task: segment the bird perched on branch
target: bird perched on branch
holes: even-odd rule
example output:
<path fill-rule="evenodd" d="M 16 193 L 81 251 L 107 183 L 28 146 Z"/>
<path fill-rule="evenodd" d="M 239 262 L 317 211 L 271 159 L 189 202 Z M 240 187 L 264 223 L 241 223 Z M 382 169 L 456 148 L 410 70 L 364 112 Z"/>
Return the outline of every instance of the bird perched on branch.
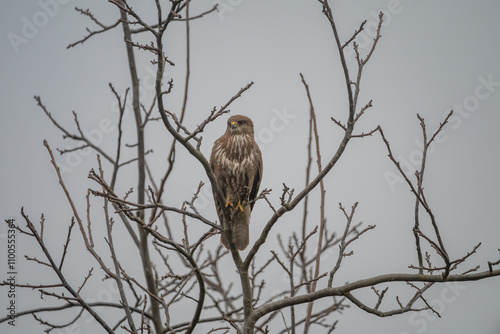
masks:
<path fill-rule="evenodd" d="M 236 115 L 228 118 L 226 133 L 215 141 L 210 158 L 210 164 L 225 200 L 221 204 L 214 193 L 216 207 L 219 219 L 223 227 L 225 227 L 223 209 L 229 207 L 233 234 L 236 246 L 241 251 L 249 245 L 249 233 L 250 215 L 255 203 L 262 176 L 263 168 L 262 156 L 259 148 L 254 138 L 254 126 L 251 119 L 242 115 Z M 221 233 L 221 243 L 229 249 L 229 243 L 224 232 Z"/>

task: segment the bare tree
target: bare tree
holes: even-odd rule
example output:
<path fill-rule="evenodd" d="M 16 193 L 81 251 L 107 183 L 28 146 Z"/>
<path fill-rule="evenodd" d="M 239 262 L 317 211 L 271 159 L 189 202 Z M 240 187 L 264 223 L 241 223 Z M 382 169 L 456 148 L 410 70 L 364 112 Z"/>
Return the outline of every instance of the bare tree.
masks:
<path fill-rule="evenodd" d="M 197 201 L 206 181 L 200 181 L 197 191 L 178 208 L 162 201 L 176 160 L 176 151 L 185 150 L 203 169 L 216 197 L 223 203 L 223 197 L 206 157 L 201 152 L 202 133 L 217 118 L 229 112 L 229 106 L 251 88 L 253 82 L 238 90 L 226 101 L 206 113 L 196 128 L 190 129 L 184 125 L 189 97 L 190 69 L 190 22 L 217 11 L 217 6 L 207 8 L 205 12 L 191 14 L 189 0 L 154 1 L 156 20 L 149 22 L 125 0 L 109 0 L 119 15 L 114 23 L 104 24 L 89 10 L 75 8 L 98 26 L 97 30 L 87 29 L 87 35 L 67 47 L 76 47 L 97 35 L 122 26 L 131 79 L 130 88 L 120 94 L 111 83 L 110 89 L 120 108 L 115 154 L 110 154 L 87 138 L 79 123 L 78 115 L 74 113 L 75 132 L 60 125 L 39 96 L 35 97 L 37 104 L 63 136 L 81 144 L 74 149 L 59 150 L 60 155 L 89 147 L 97 153 L 96 167 L 88 173 L 95 186 L 87 191 L 85 212 L 81 212 L 67 188 L 49 143 L 44 144 L 73 214 L 60 255 L 46 240 L 44 233 L 45 220 L 43 215 L 38 226 L 21 210 L 28 227 L 16 226 L 19 232 L 37 242 L 44 257 L 27 255 L 27 259 L 56 275 L 54 284 L 37 283 L 37 279 L 15 286 L 38 291 L 44 299 L 53 299 L 58 305 L 49 307 L 41 301 L 40 307 L 18 312 L 17 317 L 31 315 L 49 331 L 69 327 L 88 313 L 108 333 L 119 331 L 134 333 L 194 333 L 196 326 L 203 324 L 209 333 L 268 333 L 271 322 L 281 323 L 282 333 L 312 332 L 314 325 L 329 333 L 338 325 L 330 316 L 352 304 L 367 312 L 383 317 L 414 311 L 430 310 L 438 314 L 425 297 L 425 293 L 432 285 L 453 281 L 473 281 L 500 275 L 500 270 L 494 268 L 500 261 L 488 262 L 486 271 L 479 271 L 479 265 L 457 270 L 478 249 L 480 243 L 455 260 L 449 256 L 439 228 L 439 223 L 423 189 L 428 148 L 445 127 L 452 111 L 434 133 L 428 133 L 424 118 L 418 115 L 424 143 L 421 167 L 412 175 L 407 175 L 393 154 L 390 143 L 380 125 L 365 133 L 356 132 L 356 124 L 372 106 L 372 100 L 363 105 L 359 101 L 363 71 L 377 47 L 384 17 L 380 13 L 376 36 L 366 54 L 360 52 L 356 39 L 365 27 L 365 20 L 348 39 L 340 38 L 329 0 L 319 0 L 319 5 L 331 27 L 344 75 L 348 106 L 343 119 L 331 118 L 343 135 L 335 152 L 325 159 L 321 154 L 318 126 L 320 116 L 315 111 L 312 94 L 304 75 L 299 74 L 309 105 L 309 130 L 304 188 L 297 190 L 285 186 L 276 196 L 266 188 L 257 196 L 258 201 L 266 202 L 272 213 L 245 258 L 235 247 L 230 226 L 203 216 L 197 208 Z M 410 273 L 392 273 L 360 279 L 347 283 L 339 283 L 335 277 L 344 259 L 352 254 L 353 244 L 376 227 L 356 222 L 357 202 L 350 207 L 339 204 L 339 209 L 345 218 L 345 225 L 337 232 L 329 231 L 325 216 L 325 190 L 324 177 L 332 171 L 352 140 L 360 140 L 368 136 L 379 136 L 386 147 L 389 158 L 406 182 L 415 199 L 413 231 L 417 264 L 409 266 Z M 167 68 L 173 64 L 165 51 L 165 35 L 170 25 L 185 24 L 187 58 L 184 91 L 179 111 L 166 110 L 164 99 L 174 90 L 174 79 L 166 77 Z M 171 138 L 165 169 L 161 178 L 153 174 L 148 165 L 149 152 L 144 135 L 151 123 L 160 120 Z M 98 268 L 90 267 L 86 276 L 78 282 L 70 281 L 65 265 L 66 253 L 73 251 L 72 236 L 75 232 L 79 234 Z M 279 248 L 266 255 L 261 251 L 276 223 L 290 212 L 302 206 L 304 210 L 301 231 L 294 231 L 285 239 L 279 236 Z M 141 101 L 139 94 L 139 82 L 135 52 L 150 52 L 156 67 L 155 96 L 152 101 Z M 81 293 L 95 275 L 114 282 L 119 292 L 119 303 L 87 301 Z M 272 263 L 277 264 L 289 278 L 289 285 L 279 293 L 269 297 L 264 293 L 267 272 Z M 117 252 L 117 242 L 127 242 L 137 248 L 143 276 L 131 273 L 132 264 Z M 131 100 L 135 129 L 135 145 L 124 145 L 123 118 L 127 103 Z M 404 281 L 414 293 L 409 299 L 395 297 L 395 303 L 386 302 L 390 284 Z M 308 221 L 309 195 L 314 189 L 320 193 L 320 223 L 316 225 Z M 239 278 L 240 288 L 233 287 L 219 269 L 223 258 L 229 258 Z M 119 171 L 132 165 L 137 170 L 137 185 L 120 194 L 117 185 L 129 187 L 128 180 L 119 178 Z M 223 232 L 231 242 L 229 251 L 220 246 L 215 249 L 206 246 L 207 240 Z M 68 309 L 78 310 L 73 316 L 54 322 L 45 318 L 44 314 L 62 312 Z M 116 241 L 114 229 L 118 223 L 125 227 L 131 239 Z M 321 267 L 321 256 L 328 252 L 335 252 L 338 258 L 327 268 Z M 355 296 L 356 292 L 371 289 L 376 297 L 374 304 Z M 106 224 L 105 239 L 95 237 L 92 228 L 97 224 Z M 346 59 L 346 48 L 353 48 L 356 58 L 354 66 L 349 66 Z M 97 199 L 102 200 L 103 207 L 98 219 L 90 204 Z M 175 316 L 181 310 L 190 310 L 190 320 L 186 321 Z M 133 158 L 124 161 L 123 152 L 127 148 L 136 150 Z M 224 209 L 224 219 L 228 222 L 232 219 L 229 209 Z M 428 224 L 432 233 L 423 233 L 422 224 Z M 328 301 L 314 308 L 314 303 L 320 299 Z M 172 231 L 183 229 L 181 238 Z M 151 39 L 148 43 L 137 42 L 147 37 Z M 102 313 L 102 308 L 115 311 Z"/>

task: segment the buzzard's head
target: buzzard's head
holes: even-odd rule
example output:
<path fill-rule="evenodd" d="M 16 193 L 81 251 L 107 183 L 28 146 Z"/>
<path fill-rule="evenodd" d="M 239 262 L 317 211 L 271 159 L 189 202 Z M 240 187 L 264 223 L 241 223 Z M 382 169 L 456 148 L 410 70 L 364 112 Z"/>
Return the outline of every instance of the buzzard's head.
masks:
<path fill-rule="evenodd" d="M 229 118 L 227 124 L 227 129 L 226 133 L 232 135 L 245 134 L 249 134 L 253 136 L 254 132 L 254 128 L 253 123 L 251 119 L 245 116 L 241 115 L 234 115 Z"/>

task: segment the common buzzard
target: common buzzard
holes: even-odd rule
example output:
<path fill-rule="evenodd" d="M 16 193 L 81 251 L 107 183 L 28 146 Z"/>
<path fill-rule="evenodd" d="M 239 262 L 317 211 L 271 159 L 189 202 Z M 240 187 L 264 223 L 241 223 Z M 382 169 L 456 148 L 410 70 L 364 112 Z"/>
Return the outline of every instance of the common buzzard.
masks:
<path fill-rule="evenodd" d="M 214 144 L 210 159 L 210 164 L 226 203 L 220 203 L 214 195 L 218 215 L 220 222 L 224 227 L 223 207 L 230 207 L 233 234 L 236 246 L 241 251 L 249 245 L 249 231 L 250 215 L 255 203 L 262 176 L 263 169 L 262 156 L 259 148 L 254 138 L 254 127 L 251 119 L 242 115 L 235 115 L 228 119 L 226 132 Z M 224 232 L 221 233 L 221 243 L 229 249 L 229 243 Z"/>

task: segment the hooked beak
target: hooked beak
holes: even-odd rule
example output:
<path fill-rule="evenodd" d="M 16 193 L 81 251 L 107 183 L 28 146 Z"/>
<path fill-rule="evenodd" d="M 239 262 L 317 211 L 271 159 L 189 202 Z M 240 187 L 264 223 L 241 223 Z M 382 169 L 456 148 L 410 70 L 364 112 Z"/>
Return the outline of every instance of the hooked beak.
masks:
<path fill-rule="evenodd" d="M 237 123 L 233 121 L 233 122 L 230 123 L 230 125 L 231 129 L 235 129 L 237 127 Z"/>

